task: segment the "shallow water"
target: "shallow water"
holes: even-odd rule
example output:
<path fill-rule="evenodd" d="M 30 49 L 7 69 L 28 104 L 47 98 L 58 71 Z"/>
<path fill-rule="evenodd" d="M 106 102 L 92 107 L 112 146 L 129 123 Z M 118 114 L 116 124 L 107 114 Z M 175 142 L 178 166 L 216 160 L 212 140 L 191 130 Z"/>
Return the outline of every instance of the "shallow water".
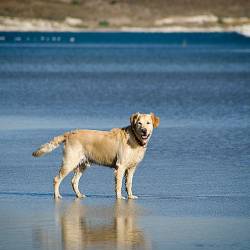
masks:
<path fill-rule="evenodd" d="M 249 249 L 250 241 L 249 233 L 250 229 L 250 156 L 249 152 L 250 130 L 250 70 L 250 43 L 241 43 L 233 34 L 226 47 L 223 43 L 211 40 L 205 44 L 188 44 L 184 46 L 157 44 L 101 44 L 97 45 L 85 44 L 72 45 L 10 44 L 0 45 L 0 225 L 0 249 L 197 249 Z M 80 188 L 88 197 L 83 200 L 75 200 L 70 184 L 70 176 L 66 178 L 61 187 L 61 192 L 65 199 L 56 203 L 52 198 L 52 179 L 57 173 L 61 159 L 61 150 L 57 150 L 43 158 L 35 159 L 31 156 L 32 151 L 52 137 L 70 129 L 79 128 L 106 129 L 128 125 L 130 113 L 137 112 L 154 112 L 161 117 L 160 127 L 154 131 L 146 156 L 136 172 L 133 191 L 140 197 L 135 201 L 115 201 L 112 170 L 94 166 L 86 171 L 80 182 Z M 202 38 L 197 34 L 197 40 Z"/>

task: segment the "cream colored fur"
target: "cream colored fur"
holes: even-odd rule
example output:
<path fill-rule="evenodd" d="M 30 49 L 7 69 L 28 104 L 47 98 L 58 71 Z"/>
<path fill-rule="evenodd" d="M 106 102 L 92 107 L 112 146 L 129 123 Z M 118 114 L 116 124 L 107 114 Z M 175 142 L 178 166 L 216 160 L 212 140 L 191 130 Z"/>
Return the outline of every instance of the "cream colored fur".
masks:
<path fill-rule="evenodd" d="M 129 198 L 133 199 L 138 198 L 132 194 L 132 182 L 134 173 L 139 162 L 143 159 L 146 149 L 147 144 L 152 134 L 154 128 L 156 128 L 159 124 L 159 118 L 152 113 L 150 114 L 145 114 L 135 113 L 130 118 L 131 125 L 125 128 L 116 128 L 109 131 L 85 130 L 75 130 L 56 137 L 49 142 L 41 146 L 37 151 L 33 152 L 33 157 L 38 157 L 50 152 L 56 148 L 62 143 L 64 144 L 63 162 L 59 174 L 54 179 L 54 198 L 61 198 L 59 191 L 60 182 L 72 171 L 75 173 L 72 182 L 72 187 L 78 198 L 82 198 L 85 197 L 79 190 L 78 186 L 81 175 L 91 163 L 102 165 L 114 168 L 115 172 L 115 187 L 116 197 L 119 199 L 125 199 L 121 194 L 122 184 L 122 180 L 125 174 L 126 180 L 126 190 Z"/>

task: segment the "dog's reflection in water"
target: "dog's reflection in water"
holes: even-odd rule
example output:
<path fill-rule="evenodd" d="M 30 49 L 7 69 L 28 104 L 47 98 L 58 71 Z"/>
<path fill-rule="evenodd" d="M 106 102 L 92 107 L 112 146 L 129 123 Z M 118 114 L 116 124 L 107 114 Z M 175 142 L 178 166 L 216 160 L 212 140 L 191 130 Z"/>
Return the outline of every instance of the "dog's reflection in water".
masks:
<path fill-rule="evenodd" d="M 56 213 L 58 226 L 61 228 L 61 234 L 62 246 L 65 250 L 88 249 L 151 249 L 149 241 L 136 224 L 136 217 L 138 216 L 139 210 L 133 200 L 126 201 L 118 200 L 110 207 L 89 207 L 82 204 L 80 200 L 75 200 L 71 205 L 65 208 L 62 208 L 60 202 L 56 206 Z"/>

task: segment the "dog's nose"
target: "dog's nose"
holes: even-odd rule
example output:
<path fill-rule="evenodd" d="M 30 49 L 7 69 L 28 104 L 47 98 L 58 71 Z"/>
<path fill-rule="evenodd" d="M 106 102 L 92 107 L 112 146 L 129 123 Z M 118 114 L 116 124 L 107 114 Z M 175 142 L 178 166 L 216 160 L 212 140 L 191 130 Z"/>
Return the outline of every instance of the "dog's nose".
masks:
<path fill-rule="evenodd" d="M 142 128 L 141 130 L 143 134 L 147 134 L 147 129 L 146 128 Z"/>

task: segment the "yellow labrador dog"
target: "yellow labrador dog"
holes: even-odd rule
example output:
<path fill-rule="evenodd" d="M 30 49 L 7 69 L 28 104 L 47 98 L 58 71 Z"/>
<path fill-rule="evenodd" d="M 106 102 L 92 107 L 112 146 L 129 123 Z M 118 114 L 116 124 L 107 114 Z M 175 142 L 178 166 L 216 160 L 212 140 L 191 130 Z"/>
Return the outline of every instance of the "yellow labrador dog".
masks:
<path fill-rule="evenodd" d="M 126 189 L 129 199 L 136 199 L 132 192 L 132 181 L 134 173 L 139 162 L 143 159 L 148 142 L 152 134 L 154 128 L 158 127 L 160 119 L 152 113 L 146 114 L 135 113 L 130 118 L 130 126 L 123 128 L 115 128 L 109 131 L 83 130 L 77 130 L 65 133 L 54 138 L 49 142 L 41 146 L 37 151 L 33 152 L 33 157 L 39 157 L 50 152 L 56 148 L 62 143 L 64 143 L 63 161 L 59 173 L 54 179 L 54 196 L 56 199 L 61 197 L 59 190 L 60 182 L 73 170 L 75 174 L 72 180 L 72 187 L 77 197 L 80 198 L 86 197 L 79 191 L 78 184 L 84 170 L 92 163 L 107 166 L 115 169 L 115 187 L 116 197 L 119 199 L 125 199 L 121 194 L 123 176 L 126 175 Z"/>

